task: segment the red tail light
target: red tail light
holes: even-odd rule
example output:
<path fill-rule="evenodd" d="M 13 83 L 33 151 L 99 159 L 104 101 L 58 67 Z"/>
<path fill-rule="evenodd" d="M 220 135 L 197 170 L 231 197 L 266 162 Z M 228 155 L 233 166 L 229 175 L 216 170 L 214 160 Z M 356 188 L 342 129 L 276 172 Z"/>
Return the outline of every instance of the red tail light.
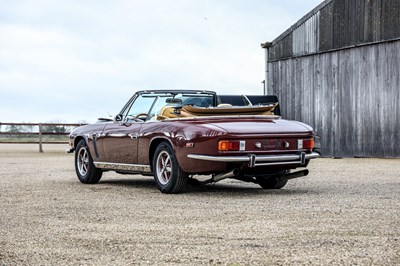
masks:
<path fill-rule="evenodd" d="M 240 147 L 240 142 L 238 141 L 220 141 L 218 144 L 218 150 L 221 151 L 239 151 Z"/>
<path fill-rule="evenodd" d="M 224 141 L 219 141 L 218 146 L 218 150 L 221 151 L 238 151 L 245 150 L 245 141 L 234 141 L 222 140 Z"/>
<path fill-rule="evenodd" d="M 304 140 L 303 141 L 303 149 L 312 150 L 314 147 L 315 146 L 314 139 L 306 139 Z"/>

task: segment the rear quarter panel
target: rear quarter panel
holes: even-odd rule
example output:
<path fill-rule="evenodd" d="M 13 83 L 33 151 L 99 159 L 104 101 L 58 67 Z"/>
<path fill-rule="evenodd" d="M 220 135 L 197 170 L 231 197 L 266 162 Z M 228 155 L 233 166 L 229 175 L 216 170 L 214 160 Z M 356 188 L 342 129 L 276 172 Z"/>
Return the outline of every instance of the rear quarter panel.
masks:
<path fill-rule="evenodd" d="M 179 165 L 185 172 L 192 173 L 202 173 L 220 171 L 224 171 L 226 167 L 225 163 L 218 163 L 195 160 L 187 158 L 187 155 L 191 153 L 208 154 L 215 150 L 218 140 L 222 136 L 226 136 L 226 132 L 212 125 L 208 125 L 184 122 L 180 121 L 160 121 L 162 122 L 147 123 L 143 125 L 138 150 L 138 160 L 140 164 L 150 164 L 152 159 L 152 152 L 160 141 L 165 141 L 170 143 L 174 149 Z M 194 147 L 187 147 L 186 143 L 193 143 Z"/>

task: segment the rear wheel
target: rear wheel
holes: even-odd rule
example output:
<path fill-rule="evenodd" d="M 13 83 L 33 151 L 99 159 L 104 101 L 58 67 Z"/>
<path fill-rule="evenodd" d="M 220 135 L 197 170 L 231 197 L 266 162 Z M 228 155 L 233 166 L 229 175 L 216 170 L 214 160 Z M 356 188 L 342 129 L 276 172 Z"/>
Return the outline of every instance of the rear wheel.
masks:
<path fill-rule="evenodd" d="M 262 188 L 267 189 L 280 189 L 284 187 L 287 183 L 288 180 L 284 178 L 284 176 L 282 173 L 281 175 L 277 175 L 263 176 L 256 177 L 256 179 L 258 183 Z"/>
<path fill-rule="evenodd" d="M 75 168 L 79 181 L 86 184 L 91 184 L 98 183 L 101 178 L 102 174 L 102 170 L 95 167 L 93 163 L 93 160 L 91 156 L 85 140 L 81 140 L 76 147 L 75 158 Z"/>
<path fill-rule="evenodd" d="M 180 167 L 177 161 L 176 157 L 172 148 L 170 144 L 166 142 L 160 143 L 155 152 L 153 158 L 153 169 L 155 181 L 157 186 L 161 192 L 166 193 L 178 193 L 182 192 L 185 188 L 187 182 L 188 176 Z"/>

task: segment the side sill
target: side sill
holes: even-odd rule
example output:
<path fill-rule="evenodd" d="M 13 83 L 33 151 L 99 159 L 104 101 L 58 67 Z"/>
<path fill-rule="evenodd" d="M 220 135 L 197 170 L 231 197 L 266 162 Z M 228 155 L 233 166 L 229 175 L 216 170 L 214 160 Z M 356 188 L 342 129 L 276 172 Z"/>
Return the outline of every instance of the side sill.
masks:
<path fill-rule="evenodd" d="M 95 167 L 102 169 L 108 170 L 121 171 L 126 171 L 138 173 L 146 173 L 150 174 L 152 173 L 150 165 L 129 164 L 114 163 L 102 162 L 94 162 Z"/>

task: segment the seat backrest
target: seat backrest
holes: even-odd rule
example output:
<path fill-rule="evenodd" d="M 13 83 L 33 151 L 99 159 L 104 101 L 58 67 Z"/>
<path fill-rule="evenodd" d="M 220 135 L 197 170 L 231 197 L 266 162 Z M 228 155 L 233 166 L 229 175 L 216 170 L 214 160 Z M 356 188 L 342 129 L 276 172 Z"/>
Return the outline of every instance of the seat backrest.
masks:
<path fill-rule="evenodd" d="M 245 99 L 242 95 L 218 95 L 218 103 L 221 104 L 230 104 L 233 106 L 244 106 L 248 105 L 248 104 Z"/>
<path fill-rule="evenodd" d="M 171 106 L 166 106 L 162 107 L 160 112 L 158 116 L 166 118 L 175 118 L 179 116 L 176 114 L 175 113 L 175 107 Z"/>

